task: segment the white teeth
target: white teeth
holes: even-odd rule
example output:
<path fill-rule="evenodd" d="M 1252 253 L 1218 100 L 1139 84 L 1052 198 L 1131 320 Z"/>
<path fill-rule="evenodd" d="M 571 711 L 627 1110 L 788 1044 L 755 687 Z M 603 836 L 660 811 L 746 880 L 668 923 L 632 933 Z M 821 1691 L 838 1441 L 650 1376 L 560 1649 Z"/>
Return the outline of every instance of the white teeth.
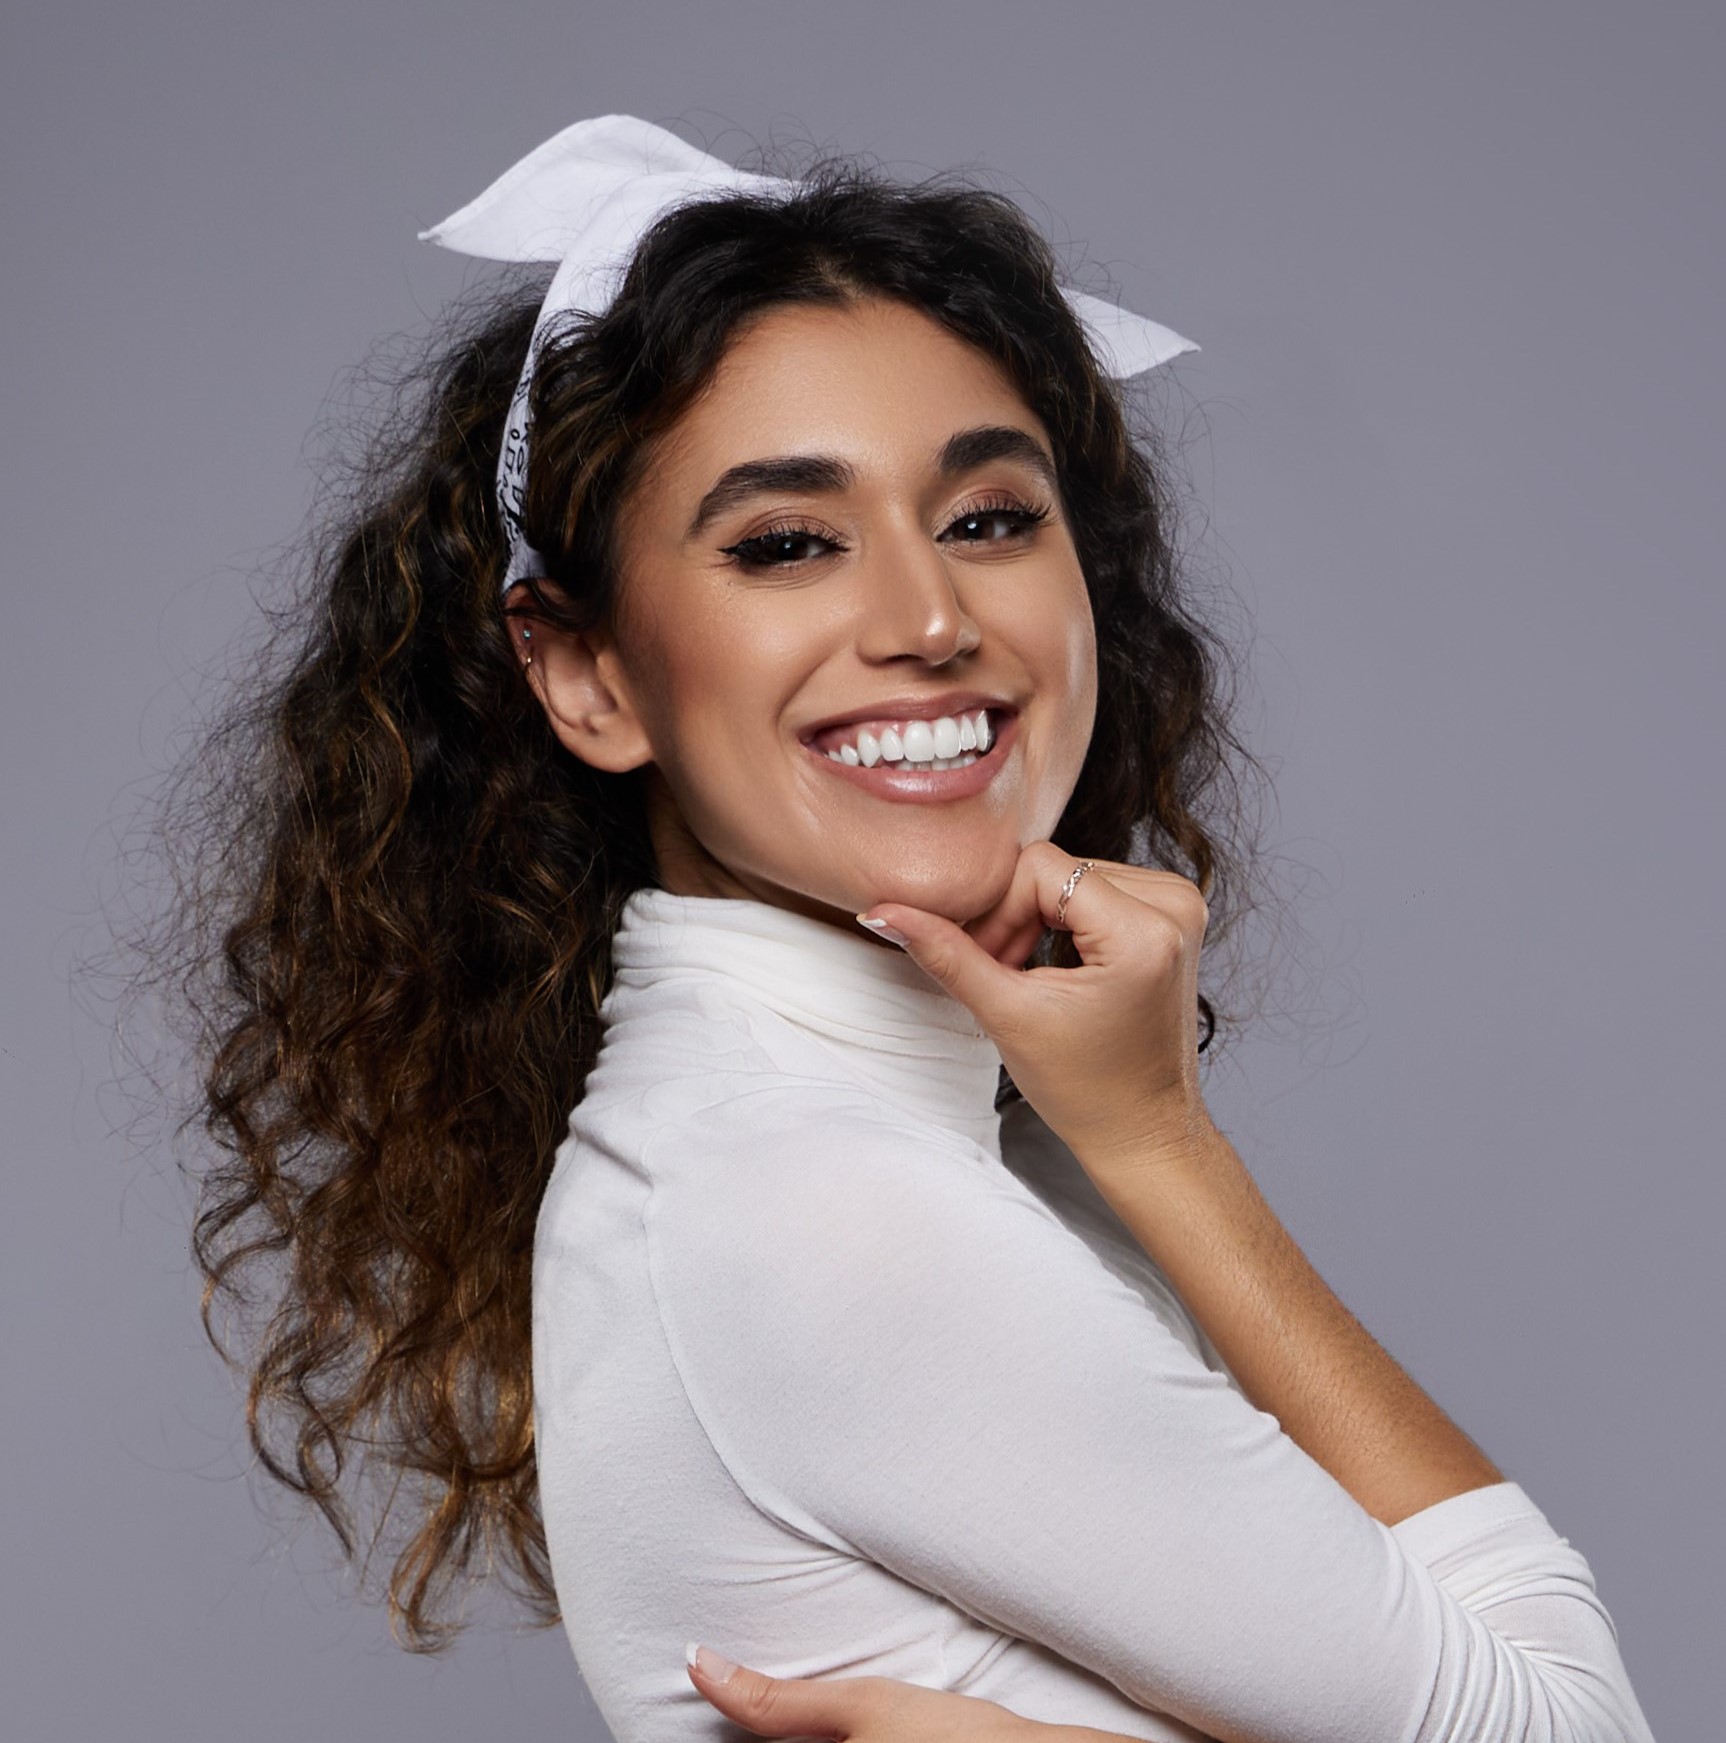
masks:
<path fill-rule="evenodd" d="M 851 766 L 873 767 L 880 763 L 901 763 L 936 770 L 967 766 L 989 750 L 994 738 L 986 708 L 971 714 L 907 720 L 902 730 L 888 725 L 877 734 L 864 727 L 857 731 L 855 743 L 842 742 L 824 752 L 829 759 Z"/>

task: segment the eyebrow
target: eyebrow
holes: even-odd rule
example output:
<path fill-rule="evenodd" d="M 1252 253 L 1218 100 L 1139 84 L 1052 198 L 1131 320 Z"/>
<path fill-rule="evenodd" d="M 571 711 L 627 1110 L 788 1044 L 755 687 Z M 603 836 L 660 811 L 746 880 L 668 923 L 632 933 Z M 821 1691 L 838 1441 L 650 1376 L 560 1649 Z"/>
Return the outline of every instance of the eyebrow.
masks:
<path fill-rule="evenodd" d="M 716 520 L 752 496 L 765 492 L 830 493 L 850 488 L 856 481 L 855 468 L 839 457 L 812 454 L 756 459 L 728 468 L 702 498 L 684 538 L 691 541 Z M 1012 425 L 984 425 L 958 431 L 945 441 L 936 455 L 936 472 L 945 479 L 997 460 L 1018 461 L 1034 472 L 1052 494 L 1059 495 L 1058 473 L 1051 455 L 1031 433 Z"/>

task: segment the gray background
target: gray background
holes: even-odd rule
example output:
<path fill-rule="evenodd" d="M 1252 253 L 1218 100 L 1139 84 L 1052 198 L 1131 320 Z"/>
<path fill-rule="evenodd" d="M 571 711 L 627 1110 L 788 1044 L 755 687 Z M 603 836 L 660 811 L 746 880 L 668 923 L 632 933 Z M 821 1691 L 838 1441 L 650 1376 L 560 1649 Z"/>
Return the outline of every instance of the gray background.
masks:
<path fill-rule="evenodd" d="M 728 156 L 777 134 L 877 155 L 903 173 L 968 163 L 1018 192 L 1075 264 L 1205 345 L 1182 369 L 1193 481 L 1210 517 L 1207 548 L 1254 624 L 1252 741 L 1277 763 L 1281 849 L 1307 940 L 1284 1017 L 1213 1074 L 1214 1104 L 1300 1238 L 1349 1303 L 1591 1558 L 1654 1729 L 1666 1740 L 1719 1734 L 1721 1394 L 1719 1352 L 1720 809 L 1721 145 L 1722 8 L 1582 5 L 750 4 L 74 4 L 11 0 L 0 61 L 5 291 L 4 905 L 0 918 L 5 1453 L 0 1678 L 7 1734 L 27 1739 L 601 1737 L 561 1633 L 516 1638 L 496 1619 L 440 1664 L 397 1653 L 378 1610 L 357 1606 L 314 1528 L 294 1535 L 246 1474 L 237 1395 L 200 1339 L 181 1184 L 121 1130 L 104 1032 L 67 989 L 125 872 L 115 844 L 210 662 L 251 619 L 246 569 L 299 524 L 310 484 L 301 449 L 337 374 L 378 335 L 415 326 L 473 273 L 413 237 L 573 118 L 636 112 Z"/>

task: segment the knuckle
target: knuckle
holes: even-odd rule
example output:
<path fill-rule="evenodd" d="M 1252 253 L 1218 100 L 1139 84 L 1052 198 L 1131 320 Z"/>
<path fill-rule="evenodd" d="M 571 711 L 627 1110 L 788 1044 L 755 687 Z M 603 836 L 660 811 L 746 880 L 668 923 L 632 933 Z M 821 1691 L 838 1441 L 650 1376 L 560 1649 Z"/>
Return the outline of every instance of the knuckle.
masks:
<path fill-rule="evenodd" d="M 1208 916 L 1208 905 L 1200 888 L 1193 880 L 1181 874 L 1163 871 L 1157 878 L 1158 897 L 1174 912 L 1195 918 Z"/>
<path fill-rule="evenodd" d="M 1159 970 L 1166 970 L 1179 963 L 1185 953 L 1186 941 L 1184 929 L 1174 918 L 1166 913 L 1153 910 L 1144 930 L 1143 948 L 1147 961 Z"/>
<path fill-rule="evenodd" d="M 1146 888 L 1146 906 L 1169 917 L 1179 929 L 1201 935 L 1208 924 L 1210 909 L 1203 894 L 1193 881 L 1178 874 L 1164 872 L 1156 874 L 1155 881 Z"/>
<path fill-rule="evenodd" d="M 784 1686 L 778 1681 L 758 1674 L 750 1678 L 747 1685 L 737 1691 L 746 1702 L 753 1716 L 765 1719 L 770 1717 L 785 1705 Z M 736 1683 L 742 1679 L 734 1675 L 732 1681 Z"/>
<path fill-rule="evenodd" d="M 921 966 L 943 986 L 952 989 L 960 978 L 960 965 L 956 955 L 949 947 L 937 944 L 929 949 L 921 959 Z"/>

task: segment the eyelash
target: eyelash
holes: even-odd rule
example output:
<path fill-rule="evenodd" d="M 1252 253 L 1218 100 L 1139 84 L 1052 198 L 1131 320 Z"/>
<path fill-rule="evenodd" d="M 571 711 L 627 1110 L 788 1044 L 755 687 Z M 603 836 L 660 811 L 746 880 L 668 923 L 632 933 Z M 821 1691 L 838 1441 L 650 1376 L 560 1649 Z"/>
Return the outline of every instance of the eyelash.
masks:
<path fill-rule="evenodd" d="M 776 561 L 758 554 L 761 548 L 788 539 L 814 539 L 840 550 L 847 548 L 814 528 L 797 522 L 786 522 L 771 526 L 758 534 L 722 550 L 744 568 L 756 570 L 793 567 L 809 558 L 798 558 Z M 967 520 L 1000 517 L 1017 523 L 1014 536 L 1024 536 L 1049 519 L 1049 506 L 1028 507 L 1014 498 L 989 501 L 967 508 L 954 517 L 953 526 Z M 984 544 L 1009 542 L 1005 540 L 968 540 L 960 542 Z"/>

